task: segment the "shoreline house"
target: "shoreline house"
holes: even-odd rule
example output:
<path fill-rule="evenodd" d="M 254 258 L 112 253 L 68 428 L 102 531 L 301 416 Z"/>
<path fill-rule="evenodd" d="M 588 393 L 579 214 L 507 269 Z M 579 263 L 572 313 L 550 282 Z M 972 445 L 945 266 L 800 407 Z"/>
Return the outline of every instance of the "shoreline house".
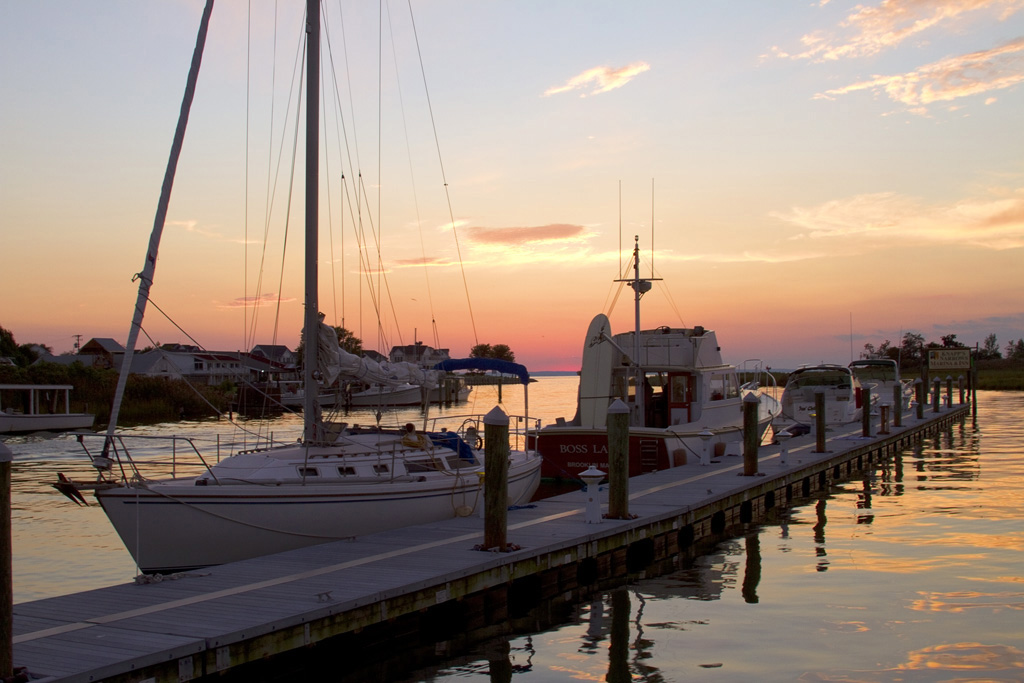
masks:
<path fill-rule="evenodd" d="M 159 348 L 133 353 L 131 374 L 172 379 L 185 379 L 191 382 L 214 385 L 227 381 L 235 383 L 274 382 L 298 379 L 298 370 L 294 353 L 284 346 L 270 345 L 257 345 L 251 353 L 236 351 L 207 351 L 193 345 L 175 344 L 163 344 Z M 82 346 L 78 354 L 40 357 L 37 362 L 49 362 L 64 365 L 80 362 L 84 365 L 99 368 L 119 370 L 125 353 L 124 347 L 111 338 L 94 338 Z"/>
<path fill-rule="evenodd" d="M 429 369 L 439 363 L 450 359 L 449 348 L 437 349 L 418 341 L 412 345 L 394 346 L 389 353 L 388 360 L 393 363 L 402 362 L 412 363 L 422 368 Z"/>

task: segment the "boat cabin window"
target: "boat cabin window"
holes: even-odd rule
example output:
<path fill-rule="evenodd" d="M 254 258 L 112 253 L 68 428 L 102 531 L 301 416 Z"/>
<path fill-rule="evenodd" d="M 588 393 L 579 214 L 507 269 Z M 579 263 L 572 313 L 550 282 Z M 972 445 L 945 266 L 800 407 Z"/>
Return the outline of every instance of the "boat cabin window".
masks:
<path fill-rule="evenodd" d="M 732 374 L 718 373 L 720 374 L 712 374 L 709 382 L 710 400 L 713 401 L 739 397 L 739 388 L 737 378 Z"/>
<path fill-rule="evenodd" d="M 373 467 L 374 472 L 378 474 L 383 474 L 389 472 L 388 465 L 384 464 L 374 464 Z"/>
<path fill-rule="evenodd" d="M 337 469 L 340 476 L 355 476 L 356 472 L 354 467 L 348 466 L 341 466 L 337 468 Z"/>
<path fill-rule="evenodd" d="M 671 402 L 675 404 L 691 403 L 692 399 L 691 376 L 687 375 L 673 375 L 671 378 L 670 393 L 671 391 Z"/>
<path fill-rule="evenodd" d="M 320 475 L 316 467 L 299 467 L 298 470 L 300 477 L 316 477 Z"/>

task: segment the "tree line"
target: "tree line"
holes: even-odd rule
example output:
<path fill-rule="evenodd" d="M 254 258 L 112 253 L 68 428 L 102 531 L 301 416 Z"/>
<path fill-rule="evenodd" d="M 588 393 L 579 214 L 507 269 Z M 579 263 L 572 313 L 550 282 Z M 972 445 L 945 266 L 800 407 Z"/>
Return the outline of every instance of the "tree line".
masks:
<path fill-rule="evenodd" d="M 861 358 L 887 358 L 898 361 L 901 365 L 910 367 L 919 366 L 926 362 L 928 350 L 936 349 L 967 348 L 965 344 L 958 341 L 955 334 L 942 335 L 939 342 L 925 342 L 923 335 L 907 331 L 903 336 L 899 344 L 895 345 L 888 339 L 877 345 L 866 343 Z M 996 334 L 988 334 L 982 344 L 977 348 L 975 357 L 979 360 L 997 360 L 1024 361 L 1024 339 L 1010 340 L 1001 351 Z"/>

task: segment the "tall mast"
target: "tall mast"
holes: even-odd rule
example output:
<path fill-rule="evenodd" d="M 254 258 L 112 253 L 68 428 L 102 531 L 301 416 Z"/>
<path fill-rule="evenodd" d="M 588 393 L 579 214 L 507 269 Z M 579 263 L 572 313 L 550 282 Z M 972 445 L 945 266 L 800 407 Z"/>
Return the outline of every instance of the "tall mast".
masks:
<path fill-rule="evenodd" d="M 143 269 L 134 277 L 140 281 L 137 299 L 116 388 L 102 454 L 107 455 L 116 428 L 128 376 L 130 372 L 134 352 L 155 274 L 158 252 L 167 213 L 177 165 L 180 155 L 200 68 L 214 0 L 208 0 L 203 12 L 175 132 L 162 186 Z"/>
<path fill-rule="evenodd" d="M 318 368 L 319 322 L 318 291 L 318 212 L 319 118 L 320 0 L 307 0 L 306 18 L 307 44 L 306 151 L 305 238 L 304 385 L 304 439 L 307 443 L 315 440 L 319 416 L 318 388 L 317 379 L 320 375 Z"/>

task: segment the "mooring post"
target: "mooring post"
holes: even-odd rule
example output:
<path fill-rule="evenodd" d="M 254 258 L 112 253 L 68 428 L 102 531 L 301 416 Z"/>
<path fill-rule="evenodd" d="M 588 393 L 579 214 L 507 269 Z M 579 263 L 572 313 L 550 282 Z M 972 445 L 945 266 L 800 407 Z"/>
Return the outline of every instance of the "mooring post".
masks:
<path fill-rule="evenodd" d="M 703 466 L 710 464 L 709 446 L 711 440 L 714 436 L 713 432 L 712 432 L 706 428 L 699 433 L 702 445 L 702 449 L 699 458 L 700 465 Z"/>
<path fill-rule="evenodd" d="M 880 425 L 879 434 L 890 434 L 888 421 L 889 419 L 889 412 L 890 406 L 887 403 L 880 405 Z"/>
<path fill-rule="evenodd" d="M 865 385 L 862 389 L 862 436 L 867 437 L 871 437 L 871 388 Z"/>
<path fill-rule="evenodd" d="M 963 375 L 959 375 L 958 378 L 959 400 L 959 404 L 962 405 L 965 403 L 965 379 Z"/>
<path fill-rule="evenodd" d="M 904 409 L 903 400 L 903 385 L 899 383 L 893 386 L 893 404 L 894 408 L 893 417 L 893 423 L 895 427 L 902 427 L 902 414 Z"/>
<path fill-rule="evenodd" d="M 933 381 L 932 401 L 933 407 L 933 412 L 939 412 L 940 408 L 939 405 L 940 401 L 941 379 L 937 377 Z"/>
<path fill-rule="evenodd" d="M 508 476 L 509 454 L 508 434 L 509 430 L 509 417 L 496 405 L 483 419 L 485 427 L 485 469 L 484 492 L 485 515 L 483 548 L 490 550 L 495 548 L 500 552 L 505 552 L 507 540 Z"/>
<path fill-rule="evenodd" d="M 596 524 L 601 523 L 602 519 L 599 486 L 600 482 L 605 476 L 604 472 L 592 466 L 579 474 L 580 478 L 585 482 L 585 493 L 587 497 L 585 511 L 585 523 L 592 524 Z"/>
<path fill-rule="evenodd" d="M 918 378 L 914 380 L 916 403 L 916 418 L 921 421 L 924 417 L 925 389 L 924 384 L 922 379 Z"/>
<path fill-rule="evenodd" d="M 946 382 L 946 407 L 951 409 L 952 405 L 952 385 L 953 379 L 951 375 L 947 375 Z"/>
<path fill-rule="evenodd" d="M 826 452 L 825 447 L 826 419 L 825 400 L 825 396 L 823 392 L 815 392 L 815 420 L 816 448 L 815 452 L 820 453 Z"/>
<path fill-rule="evenodd" d="M 13 677 L 13 586 L 11 516 L 11 473 L 13 453 L 4 443 L 0 441 L 0 496 L 2 500 L 0 504 L 0 585 L 0 639 L 0 678 Z"/>
<path fill-rule="evenodd" d="M 607 430 L 609 461 L 609 489 L 608 518 L 613 519 L 629 519 L 628 502 L 629 418 L 629 407 L 622 401 L 616 398 L 607 409 Z"/>
<path fill-rule="evenodd" d="M 758 421 L 760 402 L 757 396 L 749 392 L 743 399 L 743 429 L 744 451 L 743 457 L 744 469 L 744 476 L 755 476 L 758 472 L 758 451 L 760 439 L 760 434 L 758 428 Z"/>

